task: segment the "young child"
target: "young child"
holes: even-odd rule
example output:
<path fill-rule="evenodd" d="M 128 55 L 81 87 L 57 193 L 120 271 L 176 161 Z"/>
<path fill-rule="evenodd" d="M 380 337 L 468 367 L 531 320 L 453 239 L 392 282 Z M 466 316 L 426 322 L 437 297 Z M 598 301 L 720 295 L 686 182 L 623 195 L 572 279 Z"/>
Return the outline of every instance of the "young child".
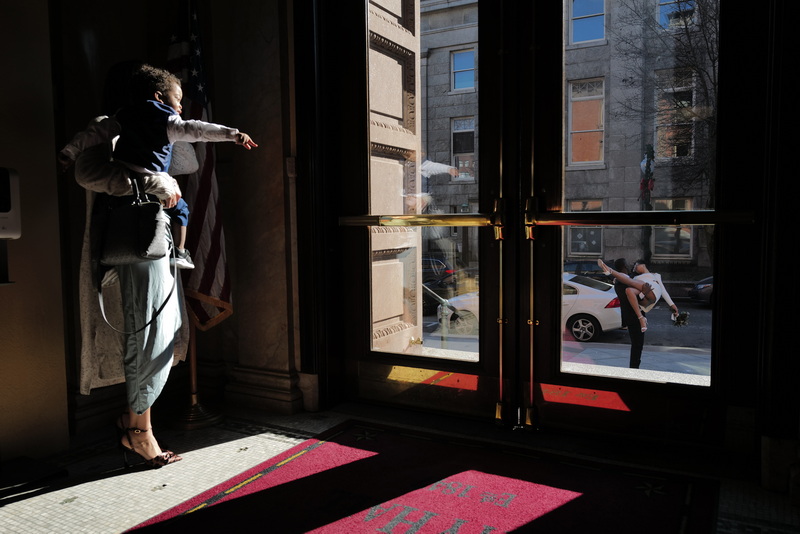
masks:
<path fill-rule="evenodd" d="M 59 160 L 65 170 L 78 156 L 81 152 L 90 146 L 109 141 L 118 135 L 113 151 L 113 164 L 120 164 L 133 171 L 142 174 L 166 173 L 169 168 L 174 142 L 179 141 L 205 141 L 212 142 L 233 141 L 249 150 L 258 145 L 246 134 L 222 125 L 195 120 L 184 120 L 180 118 L 182 91 L 180 80 L 168 71 L 143 64 L 133 75 L 130 84 L 131 102 L 119 110 L 113 118 L 107 117 L 98 118 L 85 130 L 76 135 L 70 143 L 60 151 Z M 180 222 L 180 232 L 176 249 L 176 265 L 181 268 L 194 268 L 190 255 L 184 247 L 189 215 L 188 205 L 181 198 L 175 207 L 165 210 L 172 218 Z"/>

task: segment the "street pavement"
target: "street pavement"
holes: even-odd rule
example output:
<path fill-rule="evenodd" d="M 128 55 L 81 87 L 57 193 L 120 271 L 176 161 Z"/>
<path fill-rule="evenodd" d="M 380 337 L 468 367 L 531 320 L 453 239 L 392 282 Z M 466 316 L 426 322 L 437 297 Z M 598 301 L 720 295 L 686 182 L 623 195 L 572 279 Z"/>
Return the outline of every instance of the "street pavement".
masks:
<path fill-rule="evenodd" d="M 705 386 L 710 386 L 711 360 L 711 309 L 706 305 L 685 301 L 677 303 L 680 309 L 689 312 L 689 325 L 684 327 L 675 327 L 670 318 L 670 313 L 666 306 L 658 306 L 649 313 L 649 326 L 645 336 L 645 342 L 640 369 L 629 369 L 630 342 L 627 330 L 621 329 L 603 333 L 597 341 L 589 343 L 578 342 L 565 331 L 562 346 L 562 371 L 571 373 L 632 379 L 665 383 L 676 383 Z M 437 350 L 446 349 L 462 354 L 456 359 L 477 360 L 478 335 L 462 336 L 452 334 L 443 338 L 436 322 L 427 321 L 424 342 L 427 356 L 436 357 Z"/>

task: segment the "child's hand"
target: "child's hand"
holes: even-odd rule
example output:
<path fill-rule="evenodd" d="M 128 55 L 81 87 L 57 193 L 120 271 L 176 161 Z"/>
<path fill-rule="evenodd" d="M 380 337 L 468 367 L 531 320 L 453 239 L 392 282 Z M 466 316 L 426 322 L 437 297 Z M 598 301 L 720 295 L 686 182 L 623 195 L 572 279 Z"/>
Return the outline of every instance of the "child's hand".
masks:
<path fill-rule="evenodd" d="M 75 162 L 63 153 L 59 153 L 57 157 L 59 166 L 61 172 L 66 172 Z"/>
<path fill-rule="evenodd" d="M 240 145 L 249 150 L 253 148 L 258 146 L 252 139 L 248 134 L 239 132 L 237 135 L 236 140 L 236 145 Z"/>

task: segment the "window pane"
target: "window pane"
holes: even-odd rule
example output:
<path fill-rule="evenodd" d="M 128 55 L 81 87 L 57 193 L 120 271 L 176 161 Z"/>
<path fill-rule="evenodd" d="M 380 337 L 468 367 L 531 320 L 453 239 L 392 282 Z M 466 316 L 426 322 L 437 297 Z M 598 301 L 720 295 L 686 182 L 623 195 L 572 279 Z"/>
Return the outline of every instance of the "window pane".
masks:
<path fill-rule="evenodd" d="M 454 90 L 474 88 L 474 69 L 475 65 L 474 58 L 474 51 L 456 52 L 452 54 L 453 88 Z"/>
<path fill-rule="evenodd" d="M 692 0 L 676 0 L 678 1 L 661 2 L 659 9 L 660 24 L 662 28 L 676 28 L 687 25 L 692 23 L 694 12 L 694 6 L 695 2 Z"/>
<path fill-rule="evenodd" d="M 474 152 L 474 136 L 473 132 L 453 133 L 453 154 L 464 153 L 469 153 Z"/>
<path fill-rule="evenodd" d="M 604 16 L 596 16 L 594 17 L 576 19 L 573 24 L 573 42 L 580 42 L 603 39 L 604 37 Z"/>
<path fill-rule="evenodd" d="M 455 72 L 453 76 L 454 76 L 454 89 L 468 89 L 474 87 L 474 75 L 473 71 L 464 71 L 462 72 Z"/>
<path fill-rule="evenodd" d="M 470 70 L 474 68 L 474 51 L 468 51 L 466 52 L 458 52 L 453 54 L 453 66 L 454 70 L 458 71 L 465 70 Z"/>
<path fill-rule="evenodd" d="M 603 160 L 603 136 L 602 132 L 585 132 L 583 133 L 573 134 L 571 138 L 572 154 L 571 162 L 575 163 L 598 162 Z"/>
<path fill-rule="evenodd" d="M 672 226 L 670 227 L 655 227 L 653 249 L 654 256 L 663 257 L 677 257 L 684 256 L 688 258 L 691 252 L 691 241 L 692 239 L 691 228 L 687 226 Z"/>
<path fill-rule="evenodd" d="M 604 0 L 574 0 L 573 5 L 573 17 L 581 17 L 589 15 L 600 14 L 604 12 Z"/>
<path fill-rule="evenodd" d="M 660 127 L 657 131 L 657 156 L 660 158 L 678 158 L 690 156 L 691 152 L 693 133 L 693 128 L 690 126 L 682 126 Z"/>
<path fill-rule="evenodd" d="M 713 208 L 717 168 L 717 117 L 719 26 L 718 2 L 698 4 L 687 0 L 592 2 L 565 0 L 563 59 L 564 86 L 563 211 L 598 210 L 597 220 L 618 216 L 610 212 L 648 212 L 652 210 L 692 210 Z M 575 294 L 563 296 L 562 370 L 566 372 L 702 385 L 710 384 L 712 308 L 709 303 L 713 288 L 714 227 L 685 225 L 629 226 L 567 226 L 562 233 L 563 277 L 583 277 L 576 280 L 562 279 L 564 286 L 574 282 Z M 649 271 L 659 274 L 672 303 L 691 315 L 687 328 L 674 327 L 667 299 L 662 297 L 644 316 L 648 321 L 640 367 L 630 368 L 632 339 L 642 334 L 635 306 L 625 309 L 634 316 L 622 329 L 621 307 L 628 295 L 624 288 L 618 297 L 608 277 L 596 263 L 599 258 L 611 264 L 615 259 L 644 260 Z M 567 45 L 591 36 L 592 20 L 603 15 L 604 39 L 595 46 L 577 47 Z M 607 284 L 601 292 L 585 280 Z"/>
<path fill-rule="evenodd" d="M 603 100 L 596 99 L 594 100 L 577 101 L 573 103 L 572 128 L 573 131 L 584 130 L 593 130 L 603 128 Z"/>
<path fill-rule="evenodd" d="M 590 80 L 588 81 L 575 81 L 570 83 L 569 101 L 570 127 L 569 147 L 570 153 L 569 163 L 579 163 L 602 162 L 604 158 L 603 150 L 605 102 L 603 80 Z"/>
<path fill-rule="evenodd" d="M 467 180 L 474 181 L 476 172 L 475 158 L 474 154 L 459 154 L 454 157 L 454 165 L 458 172 L 454 179 L 461 180 Z"/>
<path fill-rule="evenodd" d="M 601 228 L 569 228 L 565 235 L 562 306 L 562 371 L 570 373 L 705 386 L 710 386 L 713 312 L 713 266 L 704 248 L 713 240 L 714 228 L 705 226 L 629 227 L 608 226 Z M 582 259 L 574 250 L 589 246 L 590 229 L 602 233 L 602 257 L 608 265 L 624 275 L 620 280 L 603 272 L 596 259 Z M 640 298 L 638 289 L 628 289 L 632 280 L 639 283 L 646 281 L 656 287 L 656 292 L 645 298 L 658 297 L 654 304 Z M 636 273 L 629 271 L 638 260 L 643 262 Z M 641 331 L 644 322 L 637 319 L 638 314 L 647 319 L 646 332 Z M 677 306 L 679 315 L 673 318 L 670 302 Z"/>
<path fill-rule="evenodd" d="M 577 255 L 595 255 L 599 256 L 601 252 L 602 238 L 602 229 L 598 227 L 572 227 L 569 229 L 570 235 L 570 253 Z"/>

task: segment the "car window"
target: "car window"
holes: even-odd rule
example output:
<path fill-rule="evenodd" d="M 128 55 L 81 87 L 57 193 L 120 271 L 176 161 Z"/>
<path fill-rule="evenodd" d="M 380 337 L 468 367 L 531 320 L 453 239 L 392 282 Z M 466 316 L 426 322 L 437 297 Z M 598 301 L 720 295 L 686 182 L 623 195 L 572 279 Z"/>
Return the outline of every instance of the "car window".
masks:
<path fill-rule="evenodd" d="M 580 284 L 597 290 L 604 291 L 608 290 L 611 286 L 610 284 L 592 279 L 584 276 L 576 275 L 569 278 L 568 280 L 574 283 Z"/>
<path fill-rule="evenodd" d="M 566 284 L 563 284 L 563 295 L 574 295 L 578 294 L 578 293 L 577 289 L 573 287 Z"/>

